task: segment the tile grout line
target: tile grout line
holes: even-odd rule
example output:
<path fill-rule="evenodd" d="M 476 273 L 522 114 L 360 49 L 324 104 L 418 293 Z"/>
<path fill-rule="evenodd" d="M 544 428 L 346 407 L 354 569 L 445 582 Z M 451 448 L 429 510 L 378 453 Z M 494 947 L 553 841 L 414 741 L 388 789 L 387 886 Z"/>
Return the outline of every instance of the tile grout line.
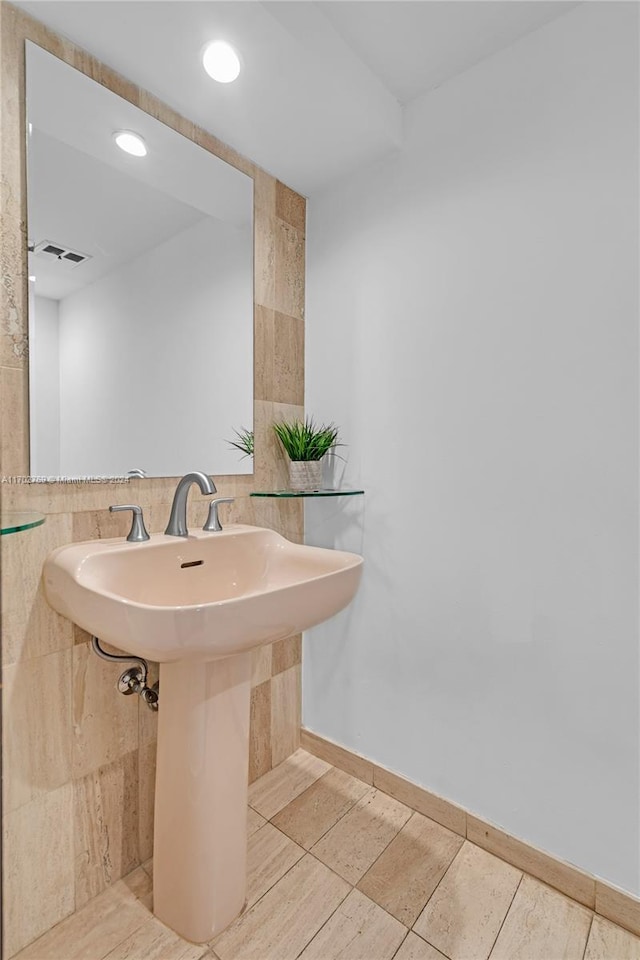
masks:
<path fill-rule="evenodd" d="M 144 918 L 140 925 L 130 932 L 120 941 L 116 944 L 112 946 L 106 954 L 101 955 L 100 960 L 106 960 L 110 952 L 111 953 L 123 944 L 130 937 L 138 933 L 139 930 L 155 916 L 151 910 L 148 910 L 149 916 Z M 134 894 L 135 901 L 139 903 L 144 907 L 144 905 L 138 896 Z M 134 873 L 136 869 L 143 869 L 140 863 L 139 867 L 133 868 L 135 869 L 129 873 Z M 120 878 L 120 882 L 124 880 L 124 878 Z M 125 875 L 129 876 L 130 874 Z"/>
<path fill-rule="evenodd" d="M 411 815 L 402 827 L 397 832 L 395 835 L 384 848 L 380 853 L 378 856 L 371 864 L 358 880 L 357 884 L 352 884 L 343 877 L 336 873 L 337 872 L 330 867 L 323 861 L 314 854 L 312 852 L 312 848 L 308 849 L 304 848 L 301 844 L 298 844 L 301 848 L 305 850 L 305 855 L 309 855 L 313 857 L 314 860 L 320 864 L 328 869 L 342 880 L 347 883 L 351 886 L 351 891 L 356 890 L 363 896 L 364 896 L 372 902 L 380 909 L 388 916 L 399 923 L 403 926 L 404 926 L 407 931 L 407 935 L 411 930 L 411 928 L 406 926 L 406 925 L 391 913 L 383 906 L 379 903 L 372 897 L 369 896 L 362 891 L 358 889 L 358 884 L 363 878 L 366 874 L 372 868 L 388 847 L 397 837 L 406 824 L 407 824 L 413 815 L 416 811 L 412 811 Z M 282 830 L 270 821 L 266 821 L 268 822 L 285 837 L 295 843 L 298 843 L 294 839 L 290 837 Z M 336 826 L 343 818 L 349 811 L 346 811 L 335 823 L 333 826 Z M 321 836 L 314 844 L 319 842 L 333 827 L 332 827 L 328 830 L 324 832 L 326 833 Z M 353 807 L 360 801 L 355 801 L 349 809 L 349 810 L 353 809 Z M 279 880 L 268 889 L 272 889 L 280 880 Z M 296 864 L 295 864 L 286 872 L 288 873 Z M 426 902 L 422 907 L 420 912 L 422 912 L 422 910 L 426 904 Z M 284 876 L 279 879 L 283 879 L 283 877 L 287 875 L 285 874 L 282 875 Z M 366 796 L 366 792 L 363 796 L 363 797 Z M 378 791 L 383 793 L 385 792 L 383 791 Z M 274 817 L 278 815 L 276 814 L 275 813 Z M 340 908 L 338 907 L 337 906 L 336 910 Z M 327 771 L 328 774 L 331 771 Z M 326 774 L 322 775 L 326 777 Z M 372 787 L 372 789 L 377 789 L 373 787 Z M 297 861 L 298 864 L 301 861 Z M 405 938 L 406 940 L 406 935 L 403 941 L 403 943 Z M 353 779 L 357 779 L 359 778 L 355 778 Z M 323 778 L 318 778 L 321 779 Z M 298 798 L 293 798 L 296 799 Z M 394 799 L 396 798 L 391 798 Z M 285 809 L 287 808 L 282 808 Z M 407 808 L 410 809 L 412 808 Z M 258 832 L 257 830 L 256 833 Z M 301 857 L 300 860 L 302 859 Z M 257 900 L 256 903 L 258 902 Z"/>
<path fill-rule="evenodd" d="M 465 814 L 465 833 L 460 833 L 448 824 L 406 803 L 413 810 L 432 820 L 476 846 L 525 874 L 544 884 L 572 901 L 601 916 L 635 936 L 640 936 L 633 927 L 620 922 L 601 912 L 593 905 L 572 895 L 566 887 L 525 869 L 505 855 L 470 839 L 468 835 L 468 823 L 469 817 L 502 833 L 509 840 L 514 841 L 547 860 L 551 861 L 552 866 L 566 868 L 597 885 L 601 884 L 608 890 L 618 892 L 636 908 L 640 900 L 632 894 L 617 888 L 608 882 L 588 873 L 577 865 L 563 860 L 544 850 L 540 850 L 521 838 L 510 835 L 500 826 L 483 820 L 480 816 L 439 795 L 433 793 L 427 788 L 407 780 L 408 784 L 429 798 L 443 801 L 447 805 Z M 373 786 L 394 799 L 399 799 L 374 783 L 376 769 L 406 781 L 402 775 L 377 764 L 367 758 L 308 729 L 303 727 L 301 732 L 308 734 L 310 742 L 302 745 L 302 749 L 323 760 L 325 756 L 315 748 L 324 744 L 336 748 L 351 758 L 371 766 L 373 770 Z M 370 786 L 369 781 L 342 766 L 337 767 Z"/>
<path fill-rule="evenodd" d="M 400 833 L 409 822 L 416 811 L 414 811 L 409 807 L 405 804 L 402 805 L 406 806 L 411 811 L 410 815 L 405 822 L 394 835 L 380 852 L 378 856 L 375 859 L 365 871 L 354 886 L 356 889 L 358 885 L 364 877 L 375 865 L 388 848 L 395 840 L 399 835 Z M 382 908 L 380 909 L 386 909 L 379 904 L 376 904 Z M 384 794 L 384 791 L 378 791 L 381 792 Z M 388 915 L 393 916 L 392 913 Z M 395 802 L 401 802 L 400 800 Z M 393 918 L 397 920 L 399 918 Z M 369 899 L 374 899 L 370 897 Z M 374 787 L 374 789 L 378 789 Z"/>
<path fill-rule="evenodd" d="M 244 910 L 222 931 L 211 940 L 206 942 L 208 947 L 215 952 L 215 949 L 213 945 L 215 940 L 222 936 L 244 917 L 248 915 L 264 898 L 267 894 L 275 888 L 297 865 L 301 863 L 305 856 L 309 855 L 319 864 L 329 870 L 337 878 L 344 882 L 348 883 L 333 870 L 298 844 L 304 851 L 303 855 L 293 864 L 249 907 Z M 289 840 L 292 840 L 280 830 L 279 832 Z M 343 901 L 335 908 L 337 910 Z M 305 944 L 304 950 L 310 941 Z M 278 828 L 272 825 L 277 831 Z M 100 958 L 100 960 L 105 960 L 105 958 Z M 346 899 L 347 893 L 343 899 Z M 336 912 L 334 910 L 331 915 Z"/>
<path fill-rule="evenodd" d="M 406 934 L 403 938 L 396 951 L 395 951 L 391 960 L 395 960 L 407 939 L 409 935 L 412 931 L 408 929 Z"/>
<path fill-rule="evenodd" d="M 295 795 L 292 799 L 277 811 L 270 818 L 266 817 L 255 807 L 251 803 L 249 799 L 247 801 L 247 805 L 256 813 L 268 822 L 271 823 L 272 819 L 293 802 L 301 796 L 311 787 L 331 771 L 327 770 L 313 781 L 299 793 Z M 249 785 L 249 789 L 261 779 L 286 762 L 287 757 L 284 761 L 272 768 L 260 777 L 255 780 Z M 263 682 L 269 682 L 274 678 L 272 677 Z M 300 747 L 297 749 L 305 749 Z M 304 751 L 308 753 L 310 751 Z M 310 756 L 314 756 L 312 753 Z M 334 769 L 332 766 L 330 769 Z"/>
<path fill-rule="evenodd" d="M 347 892 L 340 902 L 336 907 L 321 925 L 311 938 L 306 942 L 304 947 L 296 956 L 296 960 L 297 960 L 329 922 L 355 888 L 350 885 L 351 889 Z M 339 876 L 326 865 L 314 857 L 314 860 L 328 869 L 337 877 Z M 340 878 L 344 882 L 349 882 L 344 880 L 344 878 Z"/>
<path fill-rule="evenodd" d="M 415 925 L 440 886 L 443 882 L 449 871 L 459 856 L 460 856 L 464 846 L 464 840 L 463 843 L 458 850 L 446 869 L 427 900 L 420 911 L 416 919 L 411 926 L 411 931 L 415 933 L 414 928 Z M 419 936 L 436 949 L 435 945 L 431 944 L 426 938 L 416 933 L 417 936 Z"/>
<path fill-rule="evenodd" d="M 342 814 L 338 818 L 333 824 L 329 827 L 313 842 L 312 847 L 314 846 L 330 832 L 357 804 L 360 800 L 364 798 L 369 791 L 368 789 L 358 800 L 353 801 L 350 807 Z M 316 781 L 310 785 L 309 789 L 317 783 L 332 771 L 327 771 Z M 269 822 L 271 823 L 273 819 L 285 810 L 287 806 L 285 806 L 273 816 Z M 299 797 L 303 796 L 306 791 L 306 789 L 303 793 L 298 795 L 298 797 L 294 798 L 293 803 Z M 282 830 L 281 831 L 286 837 L 290 836 Z M 309 849 L 305 848 L 307 852 L 311 852 L 311 847 Z M 295 838 L 289 837 L 292 841 Z M 334 767 L 333 767 L 330 769 L 339 769 Z M 375 789 L 372 785 L 370 789 Z M 359 778 L 353 778 L 357 780 Z M 276 829 L 280 829 L 278 826 Z M 358 782 L 363 782 L 362 780 Z M 276 826 L 275 824 L 272 825 Z M 289 806 L 289 804 L 286 805 Z M 302 844 L 299 845 L 302 846 Z"/>
<path fill-rule="evenodd" d="M 587 934 L 581 960 L 585 960 L 586 952 L 588 944 L 590 939 L 593 926 L 596 914 L 593 910 L 591 913 L 591 920 Z"/>
<path fill-rule="evenodd" d="M 402 803 L 412 811 L 412 815 L 414 813 L 418 813 L 430 820 L 434 820 L 437 824 L 438 823 L 446 829 L 458 836 L 462 838 L 463 842 L 467 842 L 478 849 L 483 850 L 488 853 L 491 853 L 491 855 L 497 857 L 500 861 L 513 867 L 521 873 L 521 877 L 509 907 L 501 925 L 495 940 L 491 948 L 492 952 L 503 925 L 506 920 L 506 917 L 510 911 L 514 900 L 521 883 L 524 876 L 529 876 L 536 880 L 540 883 L 569 900 L 579 905 L 584 907 L 590 911 L 592 915 L 591 919 L 591 923 L 588 936 L 587 937 L 587 942 L 585 943 L 585 947 L 582 960 L 584 960 L 584 955 L 586 952 L 586 948 L 590 934 L 593 924 L 593 920 L 596 915 L 601 915 L 597 913 L 594 907 L 589 907 L 580 901 L 571 896 L 563 890 L 560 889 L 547 881 L 543 880 L 538 877 L 519 867 L 507 860 L 503 857 L 491 851 L 472 840 L 468 836 L 468 816 L 465 810 L 465 835 L 459 834 L 454 830 L 439 821 L 434 819 L 434 818 L 422 813 L 414 807 L 412 807 L 390 794 L 383 790 L 375 784 L 375 775 L 374 778 L 374 783 L 370 784 L 366 781 L 350 772 L 345 770 L 341 767 L 336 768 L 346 773 L 363 783 L 370 787 L 372 787 L 385 795 L 390 797 L 398 802 Z M 459 855 L 460 851 L 458 852 L 451 862 L 427 901 L 423 906 L 418 916 L 410 928 L 411 931 L 415 933 L 414 926 L 418 919 L 433 896 L 451 867 L 457 856 Z M 305 750 L 311 754 L 313 752 L 305 746 L 301 748 Z M 372 868 L 380 857 L 378 857 L 371 865 L 368 870 Z M 610 921 L 615 923 L 616 927 L 621 925 L 614 921 Z M 629 930 L 625 926 L 620 928 L 622 929 Z M 379 904 L 376 905 L 380 906 L 384 911 L 384 907 Z M 420 937 L 428 943 L 430 941 L 426 941 L 424 937 Z M 318 756 L 318 754 L 314 753 L 311 755 Z M 379 856 L 382 856 L 383 850 Z M 354 888 L 357 889 L 357 883 Z M 406 824 L 400 829 L 402 830 Z M 365 871 L 364 875 L 369 871 Z M 429 945 L 434 946 L 433 943 Z M 321 756 L 320 759 L 324 759 Z M 402 831 L 398 831 L 399 834 Z M 391 913 L 390 916 L 394 916 Z M 360 878 L 359 883 L 362 878 Z M 375 771 L 375 764 L 374 769 Z"/>
<path fill-rule="evenodd" d="M 492 954 L 502 929 L 509 915 L 516 897 L 524 878 L 525 874 L 521 870 L 521 876 L 507 910 L 492 945 L 488 955 L 487 960 L 490 960 Z"/>

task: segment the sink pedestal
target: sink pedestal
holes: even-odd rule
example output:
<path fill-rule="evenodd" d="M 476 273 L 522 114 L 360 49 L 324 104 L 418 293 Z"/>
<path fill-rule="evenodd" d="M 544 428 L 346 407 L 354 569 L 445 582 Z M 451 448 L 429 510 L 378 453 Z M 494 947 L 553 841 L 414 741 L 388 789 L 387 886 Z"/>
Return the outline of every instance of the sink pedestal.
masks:
<path fill-rule="evenodd" d="M 272 530 L 244 525 L 229 525 L 219 532 L 194 531 L 188 537 L 154 534 L 148 541 L 133 543 L 120 540 L 86 541 L 59 547 L 46 558 L 43 571 L 45 596 L 54 610 L 97 637 L 135 656 L 161 663 L 154 852 L 154 913 L 188 941 L 207 942 L 231 923 L 244 907 L 245 891 L 251 656 L 249 650 L 301 632 L 333 616 L 351 602 L 362 574 L 362 558 L 354 554 L 292 543 Z"/>
<path fill-rule="evenodd" d="M 160 695 L 155 807 L 153 885 L 155 916 L 185 939 L 201 944 L 220 933 L 242 910 L 246 897 L 246 855 L 251 653 L 244 653 L 209 662 L 185 661 L 160 664 Z"/>

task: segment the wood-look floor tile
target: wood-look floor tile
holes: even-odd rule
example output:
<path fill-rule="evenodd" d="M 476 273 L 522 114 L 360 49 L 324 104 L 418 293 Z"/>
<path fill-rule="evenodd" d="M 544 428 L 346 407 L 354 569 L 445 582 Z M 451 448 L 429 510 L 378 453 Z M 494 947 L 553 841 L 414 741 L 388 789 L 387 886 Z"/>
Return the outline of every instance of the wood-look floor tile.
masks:
<path fill-rule="evenodd" d="M 433 821 L 416 812 L 409 820 L 360 881 L 357 887 L 406 926 L 412 926 L 464 842 L 462 838 Z"/>
<path fill-rule="evenodd" d="M 587 909 L 531 877 L 525 875 L 523 878 L 490 956 L 494 960 L 582 960 L 593 914 Z"/>
<path fill-rule="evenodd" d="M 300 749 L 281 764 L 250 785 L 249 792 L 249 805 L 264 817 L 270 819 L 315 781 L 330 769 L 330 764 Z"/>
<path fill-rule="evenodd" d="M 324 776 L 317 780 L 273 818 L 273 824 L 302 846 L 308 849 L 316 842 L 366 793 L 370 790 L 370 786 L 335 768 L 329 770 Z"/>
<path fill-rule="evenodd" d="M 342 902 L 349 892 L 349 885 L 308 853 L 259 901 L 213 942 L 213 951 L 222 960 L 294 960 Z"/>
<path fill-rule="evenodd" d="M 496 827 L 468 814 L 467 819 L 467 839 L 527 873 L 561 891 L 566 895 L 592 909 L 595 904 L 595 879 L 569 864 L 563 862 L 513 837 Z"/>
<path fill-rule="evenodd" d="M 200 960 L 208 954 L 208 945 L 197 945 L 186 941 L 155 918 L 151 917 L 148 921 L 107 954 L 104 960 L 149 960 Z"/>
<path fill-rule="evenodd" d="M 142 900 L 148 896 L 152 891 L 152 876 L 141 865 L 122 879 L 122 883 L 126 886 L 137 899 Z"/>
<path fill-rule="evenodd" d="M 306 853 L 303 849 L 269 823 L 266 824 L 251 836 L 248 843 L 247 878 L 247 902 L 250 907 L 271 888 Z"/>
<path fill-rule="evenodd" d="M 414 926 L 416 932 L 452 960 L 487 960 L 522 876 L 521 872 L 466 841 Z"/>
<path fill-rule="evenodd" d="M 595 915 L 593 921 L 587 944 L 584 960 L 640 960 L 640 939 L 632 934 L 602 917 Z"/>
<path fill-rule="evenodd" d="M 394 960 L 447 960 L 447 958 L 432 946 L 411 931 L 408 935 L 398 951 L 395 955 Z"/>
<path fill-rule="evenodd" d="M 411 815 L 411 810 L 392 798 L 371 787 L 367 792 L 329 832 L 313 846 L 311 852 L 347 881 L 355 885 L 395 836 Z"/>
<path fill-rule="evenodd" d="M 123 881 L 119 881 L 87 904 L 81 910 L 64 920 L 15 956 L 12 960 L 103 960 L 106 954 L 138 929 L 149 920 L 149 912 L 125 885 Z"/>
<path fill-rule="evenodd" d="M 247 808 L 247 836 L 249 838 L 258 830 L 268 822 L 259 814 L 250 807 Z"/>
<path fill-rule="evenodd" d="M 407 933 L 407 929 L 367 897 L 354 889 L 343 902 L 301 954 L 299 960 L 391 960 Z"/>

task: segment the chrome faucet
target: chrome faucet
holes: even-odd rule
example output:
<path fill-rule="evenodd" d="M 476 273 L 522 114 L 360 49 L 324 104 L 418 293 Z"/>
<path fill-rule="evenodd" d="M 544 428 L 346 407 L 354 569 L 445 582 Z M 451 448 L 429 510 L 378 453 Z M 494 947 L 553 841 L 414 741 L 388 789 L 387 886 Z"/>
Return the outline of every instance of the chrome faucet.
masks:
<path fill-rule="evenodd" d="M 192 484 L 197 483 L 202 493 L 208 495 L 216 494 L 216 487 L 212 479 L 202 472 L 196 471 L 187 474 L 178 482 L 171 509 L 169 521 L 165 531 L 166 535 L 188 537 L 187 518 L 187 496 Z"/>

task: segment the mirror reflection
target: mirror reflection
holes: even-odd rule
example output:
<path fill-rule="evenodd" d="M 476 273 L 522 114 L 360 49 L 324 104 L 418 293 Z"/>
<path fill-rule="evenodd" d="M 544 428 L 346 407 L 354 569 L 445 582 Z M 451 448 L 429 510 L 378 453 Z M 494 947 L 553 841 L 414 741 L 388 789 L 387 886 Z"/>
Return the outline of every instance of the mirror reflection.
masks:
<path fill-rule="evenodd" d="M 253 180 L 32 43 L 27 44 L 29 293 L 31 474 L 45 476 L 124 476 L 137 469 L 149 476 L 178 476 L 195 467 L 216 474 L 252 473 L 253 462 L 228 445 L 236 429 L 253 427 Z M 124 132 L 139 139 L 125 138 L 126 153 L 115 139 Z"/>

